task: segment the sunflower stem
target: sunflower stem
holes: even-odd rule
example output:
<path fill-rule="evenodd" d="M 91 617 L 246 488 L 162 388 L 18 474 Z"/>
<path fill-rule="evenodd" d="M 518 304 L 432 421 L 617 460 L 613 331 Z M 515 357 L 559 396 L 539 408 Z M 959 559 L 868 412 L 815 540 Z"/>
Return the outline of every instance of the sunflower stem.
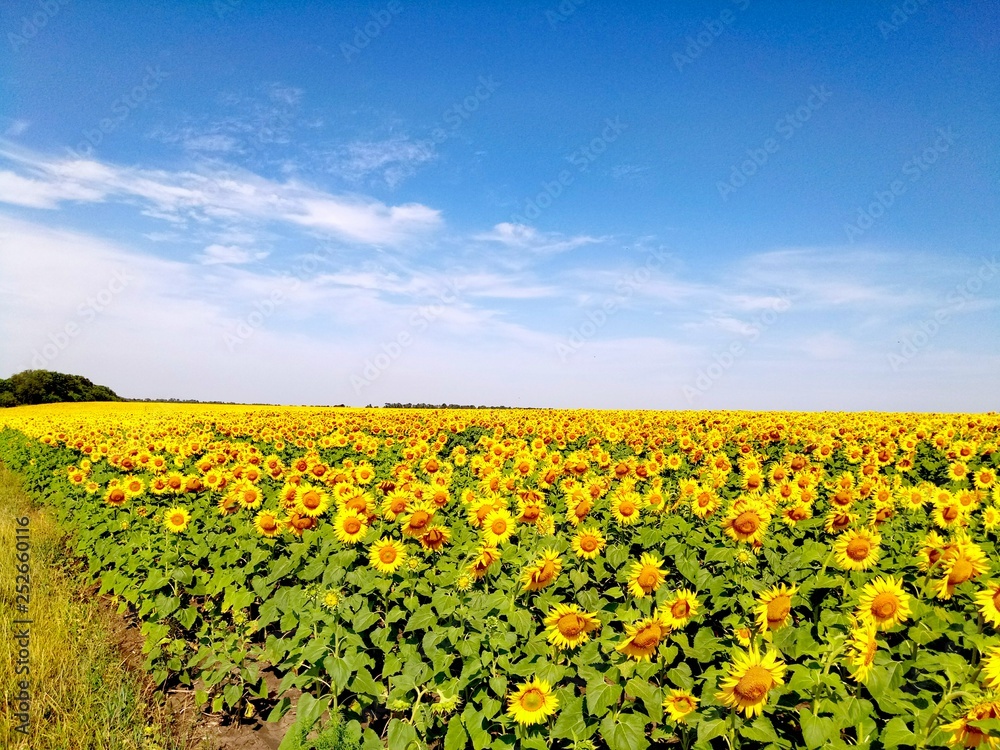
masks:
<path fill-rule="evenodd" d="M 922 748 L 927 746 L 927 743 L 930 737 L 937 719 L 942 709 L 957 698 L 972 696 L 972 694 L 966 691 L 952 691 L 945 696 L 938 704 L 926 723 L 922 735 L 920 743 L 918 747 Z"/>

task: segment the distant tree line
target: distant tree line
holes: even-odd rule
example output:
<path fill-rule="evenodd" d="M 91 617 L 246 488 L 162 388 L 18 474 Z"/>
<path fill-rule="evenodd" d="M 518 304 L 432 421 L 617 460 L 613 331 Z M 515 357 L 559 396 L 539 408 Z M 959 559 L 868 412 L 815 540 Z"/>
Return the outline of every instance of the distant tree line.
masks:
<path fill-rule="evenodd" d="M 27 370 L 16 374 L 7 379 L 0 379 L 0 407 L 12 407 L 24 405 L 65 402 L 118 401 L 123 400 L 108 387 L 95 384 L 86 377 L 43 370 Z"/>

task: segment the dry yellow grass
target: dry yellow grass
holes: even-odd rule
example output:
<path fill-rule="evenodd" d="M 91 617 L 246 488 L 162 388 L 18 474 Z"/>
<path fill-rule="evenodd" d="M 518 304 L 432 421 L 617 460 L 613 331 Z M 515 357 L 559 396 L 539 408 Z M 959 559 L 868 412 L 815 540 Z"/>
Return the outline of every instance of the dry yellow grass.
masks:
<path fill-rule="evenodd" d="M 116 629 L 115 614 L 81 592 L 81 581 L 67 566 L 62 534 L 48 512 L 33 505 L 14 476 L 0 465 L 0 671 L 0 747 L 10 750 L 171 750 L 183 746 L 164 732 L 163 714 L 140 677 L 130 672 L 111 638 Z M 16 610 L 16 555 L 15 532 L 18 518 L 27 518 L 30 531 L 30 709 L 27 735 L 16 730 L 19 725 L 17 699 L 23 674 L 17 674 L 19 644 L 15 641 L 16 619 L 26 617 Z"/>

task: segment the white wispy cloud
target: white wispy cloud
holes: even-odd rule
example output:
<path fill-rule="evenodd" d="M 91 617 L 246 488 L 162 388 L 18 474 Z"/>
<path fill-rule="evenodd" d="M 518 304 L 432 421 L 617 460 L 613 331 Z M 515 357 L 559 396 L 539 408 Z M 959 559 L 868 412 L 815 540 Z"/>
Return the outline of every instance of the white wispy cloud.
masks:
<path fill-rule="evenodd" d="M 196 258 L 202 265 L 216 265 L 220 264 L 239 265 L 248 263 L 266 258 L 269 253 L 261 251 L 252 251 L 233 245 L 226 245 L 214 244 L 206 247 Z"/>
<path fill-rule="evenodd" d="M 496 243 L 505 247 L 540 254 L 552 254 L 564 252 L 583 246 L 602 242 L 605 238 L 595 237 L 587 235 L 568 236 L 555 232 L 543 232 L 531 226 L 507 222 L 503 222 L 495 225 L 491 231 L 474 235 L 473 240 L 488 243 Z"/>
<path fill-rule="evenodd" d="M 417 171 L 420 166 L 433 160 L 436 156 L 432 143 L 412 141 L 407 136 L 397 136 L 389 139 L 378 141 L 356 141 L 336 150 L 330 158 L 330 170 L 351 181 L 361 181 L 373 177 L 385 182 L 390 188 L 394 188 Z"/>
<path fill-rule="evenodd" d="M 190 220 L 200 222 L 219 220 L 281 223 L 298 226 L 361 243 L 398 243 L 435 229 L 442 224 L 439 210 L 413 203 L 392 206 L 362 195 L 334 195 L 296 180 L 281 182 L 264 178 L 245 170 L 228 168 L 200 172 L 152 170 L 108 164 L 94 160 L 45 157 L 0 142 L 0 157 L 19 167 L 25 175 L 8 170 L 0 172 L 0 202 L 36 208 L 53 209 L 68 201 L 113 201 L 138 203 L 146 215 L 178 223 Z"/>

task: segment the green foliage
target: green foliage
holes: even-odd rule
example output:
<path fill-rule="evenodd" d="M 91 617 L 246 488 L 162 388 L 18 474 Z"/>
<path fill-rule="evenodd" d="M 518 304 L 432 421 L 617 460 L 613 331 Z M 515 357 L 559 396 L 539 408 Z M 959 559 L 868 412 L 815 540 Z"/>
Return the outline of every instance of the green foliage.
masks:
<path fill-rule="evenodd" d="M 108 387 L 94 384 L 86 377 L 43 370 L 27 370 L 16 374 L 7 379 L 0 379 L 0 407 L 9 407 L 47 403 L 119 401 L 123 400 Z"/>

